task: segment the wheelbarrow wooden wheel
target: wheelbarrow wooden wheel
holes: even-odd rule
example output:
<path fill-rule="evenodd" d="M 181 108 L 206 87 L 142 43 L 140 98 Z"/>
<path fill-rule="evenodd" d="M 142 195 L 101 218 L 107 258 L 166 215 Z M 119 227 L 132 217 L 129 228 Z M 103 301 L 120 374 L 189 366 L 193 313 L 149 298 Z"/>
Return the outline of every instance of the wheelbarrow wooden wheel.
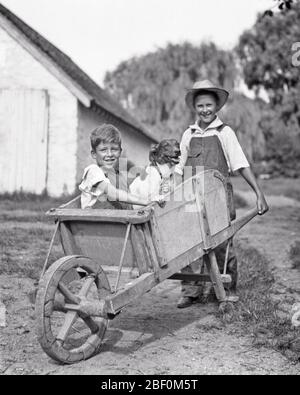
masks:
<path fill-rule="evenodd" d="M 56 261 L 47 271 L 40 281 L 36 302 L 37 329 L 38 339 L 43 349 L 50 357 L 59 362 L 69 364 L 84 360 L 95 354 L 99 349 L 107 327 L 108 319 L 106 318 L 88 316 L 76 310 L 82 298 L 91 302 L 101 300 L 111 292 L 108 280 L 105 273 L 99 265 L 89 258 L 80 256 L 67 256 Z"/>

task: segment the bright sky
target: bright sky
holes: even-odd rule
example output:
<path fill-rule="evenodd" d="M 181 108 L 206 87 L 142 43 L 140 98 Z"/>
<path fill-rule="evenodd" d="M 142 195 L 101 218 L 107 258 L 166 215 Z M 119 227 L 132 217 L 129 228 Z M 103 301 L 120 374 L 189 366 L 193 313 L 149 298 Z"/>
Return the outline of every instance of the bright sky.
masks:
<path fill-rule="evenodd" d="M 112 70 L 122 61 L 135 56 L 141 55 L 160 47 L 164 47 L 168 42 L 179 43 L 186 40 L 198 45 L 202 40 L 211 40 L 221 47 L 227 49 L 232 48 L 236 43 L 240 34 L 246 29 L 251 27 L 254 23 L 258 12 L 270 8 L 273 4 L 273 0 L 97 0 L 1 0 L 3 4 L 49 40 L 67 54 L 96 81 L 101 84 L 106 71 Z"/>

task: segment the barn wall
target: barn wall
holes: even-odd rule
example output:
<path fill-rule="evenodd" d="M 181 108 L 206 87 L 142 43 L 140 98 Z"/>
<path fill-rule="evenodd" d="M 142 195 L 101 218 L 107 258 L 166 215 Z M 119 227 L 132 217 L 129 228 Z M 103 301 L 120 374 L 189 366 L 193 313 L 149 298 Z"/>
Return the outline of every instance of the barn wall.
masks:
<path fill-rule="evenodd" d="M 66 193 L 72 193 L 75 188 L 77 141 L 76 133 L 77 129 L 77 99 L 33 57 L 0 27 L 0 89 L 38 89 L 47 90 L 49 97 L 49 130 L 48 161 L 47 190 L 51 195 L 56 196 Z M 5 164 L 1 163 L 0 157 L 0 171 L 4 169 Z"/>
<path fill-rule="evenodd" d="M 122 135 L 122 143 L 123 151 L 122 155 L 126 157 L 137 166 L 144 166 L 148 163 L 149 149 L 152 142 L 150 139 L 138 132 L 133 128 L 115 118 L 110 114 L 99 109 L 88 109 L 79 103 L 78 106 L 78 114 L 79 118 L 78 125 L 78 137 L 77 168 L 77 182 L 79 182 L 85 167 L 93 162 L 90 153 L 91 150 L 89 137 L 92 130 L 96 127 L 104 123 L 109 123 L 115 125 L 120 131 Z"/>

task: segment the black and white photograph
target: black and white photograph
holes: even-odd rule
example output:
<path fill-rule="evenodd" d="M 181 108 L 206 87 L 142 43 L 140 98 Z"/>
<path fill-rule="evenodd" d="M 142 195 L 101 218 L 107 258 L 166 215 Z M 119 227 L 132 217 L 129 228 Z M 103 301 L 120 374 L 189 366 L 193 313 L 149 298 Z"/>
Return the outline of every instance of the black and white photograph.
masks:
<path fill-rule="evenodd" d="M 201 376 L 300 375 L 300 0 L 22 0 L 0 0 L 0 376 L 98 375 L 97 389 L 132 392 L 142 390 L 202 390 Z"/>

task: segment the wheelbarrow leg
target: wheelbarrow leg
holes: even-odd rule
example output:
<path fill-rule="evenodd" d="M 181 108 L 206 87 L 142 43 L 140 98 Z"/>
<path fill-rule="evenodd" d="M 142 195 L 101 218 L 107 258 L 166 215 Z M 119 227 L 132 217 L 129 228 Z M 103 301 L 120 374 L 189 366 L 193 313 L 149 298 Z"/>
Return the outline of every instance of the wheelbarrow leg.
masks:
<path fill-rule="evenodd" d="M 220 273 L 219 268 L 217 262 L 216 255 L 214 251 L 211 251 L 208 255 L 209 260 L 205 260 L 206 262 L 207 267 L 212 283 L 216 296 L 219 302 L 223 302 L 227 300 L 226 293 L 222 282 Z"/>
<path fill-rule="evenodd" d="M 236 296 L 227 296 L 223 284 L 217 261 L 215 252 L 211 251 L 208 255 L 209 260 L 205 260 L 207 267 L 212 283 L 217 298 L 220 303 L 225 302 L 238 302 L 239 298 Z"/>

